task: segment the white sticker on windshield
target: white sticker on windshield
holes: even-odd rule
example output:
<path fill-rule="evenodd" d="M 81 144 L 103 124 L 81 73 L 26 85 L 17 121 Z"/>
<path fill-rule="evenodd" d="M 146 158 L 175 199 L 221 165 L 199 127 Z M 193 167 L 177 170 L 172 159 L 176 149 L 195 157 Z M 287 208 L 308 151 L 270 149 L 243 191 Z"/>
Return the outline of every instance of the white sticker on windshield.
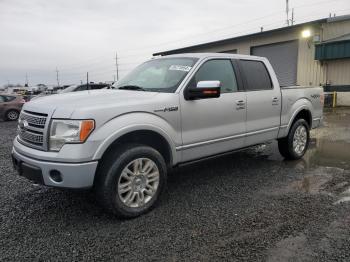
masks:
<path fill-rule="evenodd" d="M 174 70 L 188 72 L 190 71 L 192 67 L 188 66 L 178 65 L 171 65 L 169 68 L 169 70 Z"/>

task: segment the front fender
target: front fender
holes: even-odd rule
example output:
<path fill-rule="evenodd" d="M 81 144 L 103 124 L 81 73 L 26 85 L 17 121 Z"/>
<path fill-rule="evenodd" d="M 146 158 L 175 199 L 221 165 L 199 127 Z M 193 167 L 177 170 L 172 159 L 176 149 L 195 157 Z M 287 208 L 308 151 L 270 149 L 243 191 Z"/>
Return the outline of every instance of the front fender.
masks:
<path fill-rule="evenodd" d="M 150 113 L 142 112 L 137 112 L 133 113 L 130 113 L 119 116 L 107 122 L 97 129 L 92 135 L 89 139 L 94 140 L 101 141 L 101 142 L 93 156 L 93 160 L 100 159 L 109 146 L 115 141 L 122 136 L 129 133 L 134 131 L 145 130 L 153 131 L 157 133 L 163 137 L 168 143 L 170 147 L 172 155 L 173 164 L 177 164 L 179 157 L 176 151 L 176 146 L 181 145 L 181 134 L 179 125 L 175 123 L 171 123 L 171 124 L 164 119 L 156 115 Z"/>

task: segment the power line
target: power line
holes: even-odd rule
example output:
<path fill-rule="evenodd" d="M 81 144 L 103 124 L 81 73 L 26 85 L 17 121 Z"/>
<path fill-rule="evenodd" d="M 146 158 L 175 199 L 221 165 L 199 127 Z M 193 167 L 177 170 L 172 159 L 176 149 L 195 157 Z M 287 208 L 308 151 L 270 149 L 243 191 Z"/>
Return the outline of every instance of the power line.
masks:
<path fill-rule="evenodd" d="M 280 11 L 276 11 L 267 15 L 253 19 L 240 23 L 232 25 L 201 33 L 197 34 L 193 34 L 189 36 L 165 42 L 156 45 L 142 46 L 141 48 L 122 50 L 123 53 L 131 52 L 134 54 L 129 54 L 123 55 L 118 57 L 118 60 L 127 59 L 133 57 L 147 56 L 145 50 L 153 49 L 162 46 L 170 44 L 174 44 L 181 41 L 188 39 L 188 40 L 201 35 L 206 35 L 219 32 L 224 30 L 231 29 L 236 27 L 245 25 L 267 18 L 269 18 L 274 15 L 282 13 Z M 67 66 L 61 67 L 61 70 L 68 71 L 82 67 L 80 63 L 92 65 L 100 64 L 104 63 L 103 56 L 108 56 L 106 53 L 97 57 L 87 59 L 77 64 L 71 64 Z M 294 6 L 294 9 L 298 9 L 304 7 L 315 6 L 313 5 L 328 4 L 336 1 L 338 2 L 343 0 L 322 0 L 324 1 L 319 1 L 311 3 L 298 5 L 299 6 Z M 138 54 L 134 53 L 138 50 L 142 50 L 142 52 Z M 261 25 L 259 25 L 260 30 Z M 293 8 L 292 11 L 293 13 Z"/>

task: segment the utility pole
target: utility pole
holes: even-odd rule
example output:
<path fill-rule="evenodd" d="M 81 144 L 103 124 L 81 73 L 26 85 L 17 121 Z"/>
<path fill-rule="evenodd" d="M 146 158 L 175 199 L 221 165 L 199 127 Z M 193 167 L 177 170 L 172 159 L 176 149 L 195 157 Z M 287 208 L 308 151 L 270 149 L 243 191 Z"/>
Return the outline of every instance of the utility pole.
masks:
<path fill-rule="evenodd" d="M 57 68 L 56 66 L 56 76 L 58 88 L 60 86 L 59 79 L 59 72 Z"/>
<path fill-rule="evenodd" d="M 286 0 L 286 21 L 288 27 L 289 25 L 289 0 Z"/>
<path fill-rule="evenodd" d="M 292 12 L 291 21 L 291 25 L 293 26 L 295 21 L 294 20 L 294 8 L 292 8 Z"/>
<path fill-rule="evenodd" d="M 117 82 L 119 79 L 119 72 L 118 59 L 118 55 L 116 51 L 116 59 L 115 57 L 116 61 L 116 68 L 117 78 Z"/>
<path fill-rule="evenodd" d="M 87 90 L 89 90 L 89 75 L 88 71 L 86 76 L 87 86 Z"/>
<path fill-rule="evenodd" d="M 28 87 L 28 83 L 29 85 L 28 80 L 28 75 L 26 72 L 25 81 L 25 87 Z"/>

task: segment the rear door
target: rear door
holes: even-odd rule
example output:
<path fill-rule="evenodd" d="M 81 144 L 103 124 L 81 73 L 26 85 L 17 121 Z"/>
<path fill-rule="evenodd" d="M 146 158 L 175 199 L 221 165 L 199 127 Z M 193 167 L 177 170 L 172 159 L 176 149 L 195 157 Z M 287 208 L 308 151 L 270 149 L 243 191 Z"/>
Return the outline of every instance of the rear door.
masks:
<path fill-rule="evenodd" d="M 246 138 L 245 145 L 248 146 L 268 141 L 277 138 L 280 122 L 281 98 L 280 89 L 277 80 L 273 81 L 266 66 L 262 61 L 256 60 L 239 60 L 239 66 L 242 73 L 247 102 L 247 107 Z"/>

